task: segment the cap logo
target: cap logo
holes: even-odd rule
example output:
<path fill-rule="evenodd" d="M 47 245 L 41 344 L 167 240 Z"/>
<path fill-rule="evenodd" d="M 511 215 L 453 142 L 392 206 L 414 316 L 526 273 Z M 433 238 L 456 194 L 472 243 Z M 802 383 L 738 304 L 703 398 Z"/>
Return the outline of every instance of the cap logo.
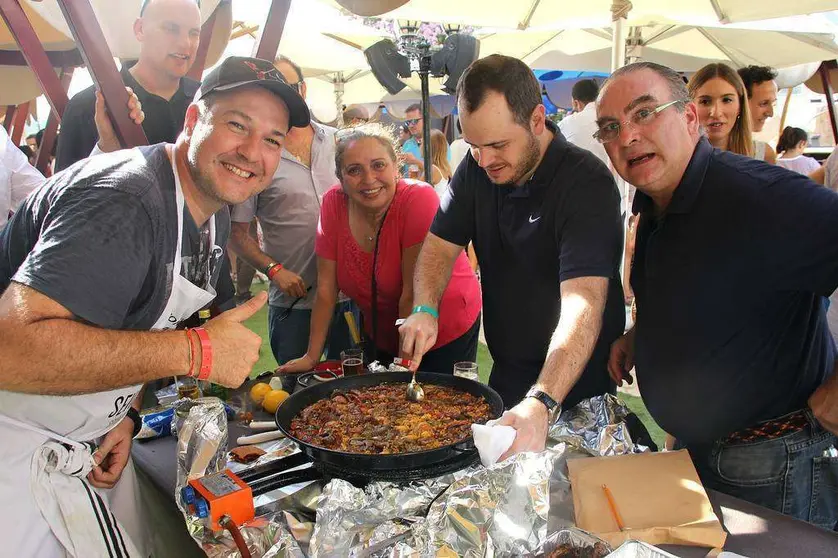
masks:
<path fill-rule="evenodd" d="M 270 70 L 261 70 L 253 63 L 249 61 L 244 61 L 244 64 L 250 68 L 256 75 L 257 79 L 261 80 L 265 80 L 284 81 L 281 76 L 281 75 L 277 69 L 272 67 Z"/>

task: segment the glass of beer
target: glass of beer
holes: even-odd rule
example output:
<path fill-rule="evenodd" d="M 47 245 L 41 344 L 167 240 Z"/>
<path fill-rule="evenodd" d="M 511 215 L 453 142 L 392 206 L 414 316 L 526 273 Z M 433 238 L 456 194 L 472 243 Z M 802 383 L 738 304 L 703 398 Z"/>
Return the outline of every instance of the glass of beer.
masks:
<path fill-rule="evenodd" d="M 479 381 L 478 367 L 477 363 L 469 361 L 456 362 L 453 369 L 453 375 L 470 379 L 474 381 Z"/>
<path fill-rule="evenodd" d="M 194 378 L 185 376 L 178 379 L 177 390 L 179 400 L 186 398 L 195 399 L 202 397 L 202 392 L 197 380 Z"/>
<path fill-rule="evenodd" d="M 365 370 L 363 356 L 363 350 L 359 348 L 355 349 L 348 349 L 341 352 L 341 361 L 343 372 L 345 377 L 359 375 L 365 373 Z"/>

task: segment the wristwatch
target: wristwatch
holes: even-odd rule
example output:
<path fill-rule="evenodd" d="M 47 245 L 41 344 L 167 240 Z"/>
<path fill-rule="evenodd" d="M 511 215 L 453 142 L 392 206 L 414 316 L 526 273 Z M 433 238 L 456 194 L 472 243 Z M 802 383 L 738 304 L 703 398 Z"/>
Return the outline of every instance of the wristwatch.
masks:
<path fill-rule="evenodd" d="M 132 438 L 137 436 L 140 431 L 142 427 L 142 421 L 140 416 L 137 410 L 130 406 L 126 416 L 131 419 L 134 424 Z"/>
<path fill-rule="evenodd" d="M 544 404 L 548 412 L 548 425 L 554 424 L 558 418 L 561 412 L 561 405 L 548 394 L 533 387 L 527 393 L 525 397 L 528 398 L 534 398 Z"/>

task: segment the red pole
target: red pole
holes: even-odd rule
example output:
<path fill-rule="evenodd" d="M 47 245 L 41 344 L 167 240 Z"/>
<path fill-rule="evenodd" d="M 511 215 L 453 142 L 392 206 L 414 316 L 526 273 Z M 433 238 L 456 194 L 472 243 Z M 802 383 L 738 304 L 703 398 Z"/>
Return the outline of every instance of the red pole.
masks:
<path fill-rule="evenodd" d="M 254 57 L 273 62 L 278 52 L 279 45 L 290 8 L 291 0 L 273 0 L 259 40 L 253 52 Z"/>
<path fill-rule="evenodd" d="M 206 62 L 207 55 L 212 38 L 217 13 L 222 4 L 220 2 L 211 15 L 203 25 L 201 29 L 199 45 L 194 61 L 187 75 L 194 80 L 201 81 Z"/>
<path fill-rule="evenodd" d="M 7 105 L 5 111 L 3 126 L 8 134 L 11 130 L 12 125 L 14 117 L 16 110 L 16 105 Z"/>
<path fill-rule="evenodd" d="M 60 117 L 54 108 L 50 112 L 38 152 L 35 166 L 40 172 L 46 176 L 50 159 L 57 137 L 57 133 Z M 62 74 L 60 80 L 63 92 L 69 87 L 74 70 L 75 69 L 71 67 L 62 69 Z"/>
<path fill-rule="evenodd" d="M 69 99 L 42 45 L 18 0 L 0 0 L 0 15 L 5 22 L 21 50 L 28 65 L 36 75 L 42 90 L 46 96 L 52 108 L 60 117 Z"/>
<path fill-rule="evenodd" d="M 149 144 L 141 126 L 134 123 L 130 118 L 127 107 L 129 96 L 114 64 L 113 58 L 89 0 L 57 0 L 74 38 L 80 49 L 86 65 L 97 88 L 103 93 L 108 113 L 122 148 L 127 148 Z"/>
<path fill-rule="evenodd" d="M 830 80 L 826 62 L 822 62 L 819 68 L 819 71 L 827 101 L 827 106 L 834 140 L 837 145 L 838 143 L 838 117 L 836 117 L 836 113 L 834 97 L 834 92 Z"/>
<path fill-rule="evenodd" d="M 15 146 L 19 145 L 23 134 L 29 112 L 30 101 L 28 101 L 18 106 L 15 112 L 13 127 L 10 133 L 10 139 Z"/>

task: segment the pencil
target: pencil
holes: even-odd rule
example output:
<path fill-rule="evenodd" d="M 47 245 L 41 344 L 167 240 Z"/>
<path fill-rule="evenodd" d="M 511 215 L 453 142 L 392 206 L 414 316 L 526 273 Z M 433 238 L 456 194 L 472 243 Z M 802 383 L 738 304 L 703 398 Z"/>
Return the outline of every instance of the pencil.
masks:
<path fill-rule="evenodd" d="M 607 486 L 603 483 L 602 488 L 608 503 L 611 513 L 615 520 L 620 531 L 624 531 L 626 529 L 624 523 L 616 505 L 613 495 Z"/>

